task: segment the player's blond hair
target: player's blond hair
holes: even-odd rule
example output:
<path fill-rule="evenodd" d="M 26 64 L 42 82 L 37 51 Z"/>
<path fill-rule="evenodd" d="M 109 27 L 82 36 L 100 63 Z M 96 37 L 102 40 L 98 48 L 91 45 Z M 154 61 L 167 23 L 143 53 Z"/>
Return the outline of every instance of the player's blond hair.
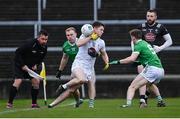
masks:
<path fill-rule="evenodd" d="M 65 32 L 67 32 L 71 30 L 75 31 L 77 33 L 75 28 L 74 27 L 70 27 L 66 29 Z"/>

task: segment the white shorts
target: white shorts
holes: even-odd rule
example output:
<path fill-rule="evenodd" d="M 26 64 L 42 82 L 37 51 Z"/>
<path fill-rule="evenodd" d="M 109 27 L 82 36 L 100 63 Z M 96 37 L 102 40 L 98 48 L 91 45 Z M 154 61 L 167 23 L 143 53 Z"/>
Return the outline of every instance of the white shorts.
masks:
<path fill-rule="evenodd" d="M 141 75 L 147 80 L 151 83 L 159 83 L 160 81 L 164 76 L 164 69 L 163 68 L 159 68 L 154 66 L 146 66 L 140 74 Z"/>
<path fill-rule="evenodd" d="M 71 72 L 73 72 L 73 70 L 78 69 L 76 68 L 81 69 L 82 69 L 85 75 L 85 79 L 86 81 L 91 80 L 92 80 L 96 77 L 95 76 L 94 66 L 93 66 L 88 62 L 80 60 L 74 60 L 74 61 L 71 68 Z"/>

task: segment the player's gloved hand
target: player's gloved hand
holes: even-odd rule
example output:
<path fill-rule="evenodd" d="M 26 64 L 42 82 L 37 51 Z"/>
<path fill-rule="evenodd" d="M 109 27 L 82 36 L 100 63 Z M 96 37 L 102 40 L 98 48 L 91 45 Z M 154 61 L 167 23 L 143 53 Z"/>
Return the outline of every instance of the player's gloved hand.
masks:
<path fill-rule="evenodd" d="M 59 69 L 56 73 L 56 78 L 57 78 L 61 79 L 61 75 L 62 71 L 60 70 Z"/>
<path fill-rule="evenodd" d="M 93 32 L 91 35 L 91 39 L 93 40 L 97 40 L 99 36 L 97 34 Z"/>
<path fill-rule="evenodd" d="M 97 50 L 93 47 L 89 48 L 88 49 L 88 54 L 92 57 L 98 57 L 100 55 L 95 51 Z"/>
<path fill-rule="evenodd" d="M 113 65 L 120 64 L 120 60 L 114 60 L 108 63 L 111 65 Z"/>
<path fill-rule="evenodd" d="M 133 67 L 138 67 L 136 66 L 140 65 L 142 64 L 138 61 L 134 61 L 132 64 Z"/>
<path fill-rule="evenodd" d="M 109 63 L 106 63 L 104 68 L 103 69 L 103 70 L 107 70 L 109 67 Z"/>
<path fill-rule="evenodd" d="M 161 47 L 157 46 L 158 45 L 153 45 L 153 48 L 157 54 L 159 52 L 162 50 Z"/>

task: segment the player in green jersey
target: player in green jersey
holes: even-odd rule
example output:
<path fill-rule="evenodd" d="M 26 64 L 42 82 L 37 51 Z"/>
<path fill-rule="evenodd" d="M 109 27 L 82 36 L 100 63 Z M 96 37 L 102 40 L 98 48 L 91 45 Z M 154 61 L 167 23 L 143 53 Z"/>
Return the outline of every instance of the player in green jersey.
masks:
<path fill-rule="evenodd" d="M 142 31 L 142 36 L 143 40 L 144 40 L 151 44 L 151 45 L 157 54 L 163 50 L 172 45 L 172 39 L 169 32 L 168 31 L 163 24 L 158 23 L 157 20 L 157 11 L 155 9 L 151 9 L 146 12 L 146 22 L 139 25 L 138 28 L 139 29 Z M 150 94 L 150 92 L 155 94 L 157 101 L 157 107 L 165 107 L 166 105 L 161 96 L 160 92 L 158 88 L 154 83 L 153 85 L 153 89 L 152 87 L 150 91 L 148 90 L 146 90 L 146 86 L 139 88 L 140 100 L 140 107 L 143 107 L 144 105 L 143 103 L 145 99 L 146 104 L 147 106 L 147 101 L 148 97 Z M 138 64 L 137 69 L 138 73 L 143 72 L 141 71 L 145 68 L 142 65 Z"/>
<path fill-rule="evenodd" d="M 65 32 L 67 40 L 63 45 L 63 55 L 60 62 L 59 68 L 56 74 L 56 78 L 60 78 L 59 79 L 61 78 L 61 74 L 65 67 L 69 59 L 72 61 L 74 61 L 75 57 L 78 52 L 78 48 L 76 44 L 75 43 L 77 39 L 77 33 L 75 28 L 74 27 L 70 27 L 66 29 Z M 78 88 L 73 94 L 74 97 L 76 101 L 75 107 L 80 107 L 78 106 L 84 102 L 82 101 L 84 100 L 80 99 L 80 93 Z M 58 90 L 57 91 L 58 93 Z"/>
<path fill-rule="evenodd" d="M 77 35 L 76 30 L 74 27 L 70 27 L 65 30 L 67 40 L 63 45 L 63 54 L 62 58 L 60 62 L 59 68 L 56 74 L 56 77 L 59 78 L 61 77 L 61 74 L 65 67 L 69 59 L 72 61 L 74 61 L 74 59 L 78 51 L 78 48 L 75 43 L 77 39 Z"/>
<path fill-rule="evenodd" d="M 127 107 L 131 106 L 134 95 L 136 90 L 145 85 L 147 85 L 148 88 L 152 88 L 152 86 L 151 84 L 155 83 L 159 83 L 159 82 L 164 76 L 164 70 L 162 66 L 161 62 L 153 48 L 152 48 L 150 44 L 143 40 L 142 39 L 142 34 L 141 30 L 138 29 L 134 29 L 129 32 L 131 37 L 131 39 L 134 44 L 134 48 L 132 53 L 131 56 L 128 57 L 120 60 L 116 60 L 109 63 L 110 64 L 126 64 L 134 62 L 137 60 L 145 67 L 141 73 L 137 75 L 137 76 L 132 82 L 128 88 L 127 95 L 127 103 L 121 107 Z"/>

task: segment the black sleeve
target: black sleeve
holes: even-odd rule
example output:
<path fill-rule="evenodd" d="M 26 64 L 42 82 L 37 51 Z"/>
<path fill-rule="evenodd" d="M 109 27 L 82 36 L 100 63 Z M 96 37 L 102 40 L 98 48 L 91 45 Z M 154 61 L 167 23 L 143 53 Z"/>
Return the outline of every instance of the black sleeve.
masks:
<path fill-rule="evenodd" d="M 168 32 L 168 31 L 162 24 L 160 28 L 161 32 L 161 36 L 163 36 L 169 33 Z"/>
<path fill-rule="evenodd" d="M 44 50 L 44 53 L 42 57 L 41 55 L 41 59 L 40 57 L 38 64 L 37 63 L 38 67 L 44 60 L 46 56 L 47 52 L 47 46 Z"/>
<path fill-rule="evenodd" d="M 30 42 L 27 42 L 21 46 L 20 47 L 16 49 L 15 54 L 15 63 L 19 65 L 20 65 L 20 67 L 24 66 L 25 65 L 23 57 L 26 52 L 27 54 L 27 52 L 30 47 L 31 42 L 30 44 Z"/>
<path fill-rule="evenodd" d="M 43 62 L 47 53 L 47 47 L 45 51 L 45 52 L 40 63 Z"/>

